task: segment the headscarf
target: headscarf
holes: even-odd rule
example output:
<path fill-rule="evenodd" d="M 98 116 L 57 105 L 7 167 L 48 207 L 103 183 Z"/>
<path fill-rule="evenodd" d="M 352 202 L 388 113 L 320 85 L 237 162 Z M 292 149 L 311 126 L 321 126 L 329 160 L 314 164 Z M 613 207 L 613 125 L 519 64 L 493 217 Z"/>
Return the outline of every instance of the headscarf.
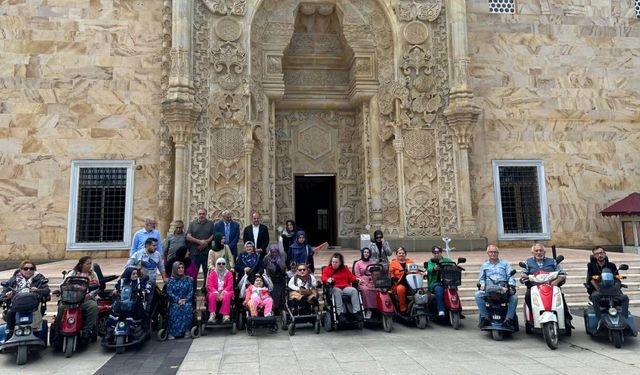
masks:
<path fill-rule="evenodd" d="M 369 261 L 371 257 L 371 250 L 367 247 L 363 247 L 365 248 L 362 248 L 360 252 L 361 252 L 361 260 L 365 262 Z M 367 250 L 369 251 L 369 255 L 366 259 L 364 256 L 364 251 Z"/>
<path fill-rule="evenodd" d="M 298 230 L 294 241 L 291 245 L 289 249 L 290 259 L 295 261 L 299 264 L 303 264 L 308 263 L 308 253 L 307 255 L 308 247 L 308 242 L 306 234 L 303 230 Z M 300 236 L 304 236 L 304 242 L 299 244 L 298 237 Z"/>
<path fill-rule="evenodd" d="M 223 269 L 221 272 L 218 267 L 217 268 L 218 263 L 222 262 L 227 263 L 225 259 L 221 257 L 216 260 L 216 267 L 214 267 L 214 272 L 216 273 L 218 280 L 218 285 L 222 285 L 224 282 L 225 277 L 228 271 L 226 267 L 222 267 Z"/>
<path fill-rule="evenodd" d="M 255 250 L 250 254 L 246 252 L 242 254 L 245 266 L 253 269 L 257 262 L 259 258 L 257 252 L 256 254 Z M 247 241 L 244 246 L 245 250 L 248 245 L 252 245 L 255 249 L 255 244 L 251 241 Z"/>
<path fill-rule="evenodd" d="M 224 249 L 224 245 L 222 243 L 222 239 L 224 236 L 224 234 L 219 232 L 216 232 L 214 235 L 213 246 L 213 250 L 216 251 L 216 252 L 221 250 Z"/>
<path fill-rule="evenodd" d="M 383 245 L 382 241 L 378 241 L 377 242 L 376 237 L 379 236 L 383 237 L 383 233 L 381 230 L 377 230 L 375 231 L 374 232 L 374 242 L 378 248 L 379 252 L 382 252 Z"/>
<path fill-rule="evenodd" d="M 180 261 L 176 261 L 173 263 L 172 270 L 172 278 L 178 280 L 179 280 L 185 277 L 184 271 L 182 275 L 180 275 L 178 273 L 178 268 L 182 265 L 184 268 L 184 263 Z"/>
<path fill-rule="evenodd" d="M 280 252 L 279 248 L 277 244 L 272 244 L 270 248 L 270 251 L 268 256 L 267 257 L 268 261 L 273 264 L 279 264 L 281 259 Z M 272 255 L 275 253 L 275 256 Z"/>
<path fill-rule="evenodd" d="M 133 271 L 137 269 L 134 267 L 126 267 L 123 272 L 121 276 L 121 279 L 128 281 L 130 281 Z"/>
<path fill-rule="evenodd" d="M 282 236 L 289 238 L 293 237 L 297 232 L 297 228 L 295 222 L 296 221 L 289 219 L 291 220 L 286 220 L 285 227 L 283 231 L 282 232 Z M 293 228 L 292 232 L 288 230 L 288 224 L 291 223 Z"/>

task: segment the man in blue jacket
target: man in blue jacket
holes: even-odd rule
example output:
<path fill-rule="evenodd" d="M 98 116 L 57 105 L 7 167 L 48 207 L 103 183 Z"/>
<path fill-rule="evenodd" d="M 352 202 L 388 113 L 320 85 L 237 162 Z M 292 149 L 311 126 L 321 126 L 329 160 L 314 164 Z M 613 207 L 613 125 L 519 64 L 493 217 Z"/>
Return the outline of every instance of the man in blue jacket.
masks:
<path fill-rule="evenodd" d="M 234 262 L 237 258 L 237 245 L 239 241 L 239 223 L 232 220 L 232 213 L 228 210 L 222 211 L 222 219 L 215 224 L 214 229 L 215 232 L 224 234 L 225 238 L 225 242 L 229 247 L 234 257 Z"/>

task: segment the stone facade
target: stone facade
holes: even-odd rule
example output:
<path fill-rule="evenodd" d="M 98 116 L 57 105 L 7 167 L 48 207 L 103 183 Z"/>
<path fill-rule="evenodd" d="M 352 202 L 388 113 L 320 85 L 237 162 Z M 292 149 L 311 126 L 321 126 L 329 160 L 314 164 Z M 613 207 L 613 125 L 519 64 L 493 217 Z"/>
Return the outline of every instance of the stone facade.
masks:
<path fill-rule="evenodd" d="M 598 211 L 640 187 L 636 170 L 640 113 L 640 85 L 633 80 L 639 69 L 640 26 L 630 0 L 516 0 L 516 14 L 490 14 L 487 0 L 167 0 L 160 1 L 22 0 L 0 5 L 2 37 L 0 124 L 0 259 L 78 257 L 88 252 L 66 251 L 71 160 L 135 160 L 132 232 L 146 215 L 156 216 L 164 234 L 173 218 L 190 219 L 198 206 L 206 206 L 214 219 L 226 208 L 245 224 L 253 209 L 263 212 L 263 221 L 273 229 L 294 215 L 293 177 L 302 173 L 328 173 L 336 176 L 338 241 L 351 246 L 367 224 L 384 230 L 389 239 L 419 249 L 445 235 L 468 240 L 462 248 L 497 240 L 496 215 L 492 160 L 517 159 L 542 160 L 545 170 L 551 241 L 562 245 L 619 244 L 616 220 L 601 218 Z M 123 256 L 127 251 L 90 251 L 96 257 Z"/>
<path fill-rule="evenodd" d="M 640 84 L 635 77 L 640 71 L 640 21 L 633 12 L 634 1 L 556 1 L 540 0 L 516 1 L 516 15 L 489 14 L 486 0 L 469 0 L 467 8 L 469 25 L 470 81 L 477 103 L 482 110 L 470 156 L 474 205 L 480 232 L 494 240 L 496 231 L 496 214 L 491 167 L 492 159 L 538 159 L 544 161 L 549 207 L 549 220 L 553 241 L 567 245 L 620 244 L 617 218 L 602 218 L 599 212 L 614 202 L 637 190 L 640 182 L 636 166 L 640 163 L 638 132 L 640 120 Z"/>

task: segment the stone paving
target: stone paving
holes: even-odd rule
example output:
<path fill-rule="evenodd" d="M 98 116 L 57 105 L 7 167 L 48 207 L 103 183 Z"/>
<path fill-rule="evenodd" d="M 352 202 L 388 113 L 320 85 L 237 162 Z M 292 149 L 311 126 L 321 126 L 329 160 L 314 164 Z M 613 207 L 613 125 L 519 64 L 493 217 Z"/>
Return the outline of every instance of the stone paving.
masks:
<path fill-rule="evenodd" d="M 464 326 L 459 331 L 432 323 L 424 330 L 395 323 L 393 332 L 387 334 L 380 328 L 332 332 L 313 333 L 312 329 L 301 326 L 291 338 L 284 330 L 274 334 L 259 329 L 253 338 L 242 331 L 233 336 L 229 330 L 208 331 L 208 335 L 194 340 L 159 342 L 153 338 L 137 351 L 129 351 L 119 356 L 95 344 L 68 359 L 50 349 L 30 357 L 26 366 L 15 366 L 13 355 L 0 355 L 0 373 L 5 374 L 113 374 L 117 373 L 206 374 L 368 374 L 499 374 L 640 374 L 640 338 L 628 338 L 622 349 L 617 349 L 605 339 L 594 339 L 585 334 L 579 311 L 574 311 L 576 329 L 571 337 L 562 337 L 558 350 L 553 351 L 547 348 L 541 335 L 527 336 L 523 329 L 513 337 L 500 342 L 493 341 L 489 334 L 478 331 L 476 316 L 470 314 L 463 322 Z M 502 256 L 514 264 L 528 255 L 528 249 L 502 250 Z M 107 274 L 120 271 L 124 259 L 99 260 Z M 43 266 L 39 270 L 53 274 L 75 262 L 63 261 Z M 456 252 L 453 256 L 466 256 L 470 263 L 479 263 L 486 255 L 482 252 Z M 562 249 L 569 262 L 585 259 L 585 251 Z M 637 255 L 609 253 L 614 261 L 631 261 L 640 259 Z M 421 262 L 428 257 L 429 253 L 413 253 L 411 257 Z M 326 250 L 318 263 L 325 264 L 331 252 Z M 344 251 L 349 259 L 355 259 L 356 251 Z M 640 317 L 640 308 L 634 307 L 631 311 Z M 0 279 L 6 279 L 5 271 L 0 274 Z M 181 363 L 179 353 L 186 353 Z"/>

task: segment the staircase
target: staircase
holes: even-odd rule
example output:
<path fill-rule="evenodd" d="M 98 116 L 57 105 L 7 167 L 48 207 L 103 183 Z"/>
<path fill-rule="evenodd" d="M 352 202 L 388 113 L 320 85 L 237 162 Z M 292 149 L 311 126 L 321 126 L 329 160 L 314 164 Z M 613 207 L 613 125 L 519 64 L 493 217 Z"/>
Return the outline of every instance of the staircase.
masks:
<path fill-rule="evenodd" d="M 582 308 L 586 307 L 589 301 L 587 292 L 584 286 L 587 271 L 586 262 L 562 262 L 563 268 L 568 275 L 566 283 L 562 287 L 568 306 L 572 309 L 572 312 L 575 316 Z M 477 311 L 477 307 L 475 303 L 474 295 L 477 290 L 476 285 L 478 281 L 479 272 L 481 264 L 462 264 L 465 270 L 462 275 L 462 284 L 459 289 L 459 295 L 465 312 Z M 629 270 L 619 272 L 623 275 L 627 277 L 622 283 L 628 286 L 623 290 L 625 294 L 629 296 L 630 302 L 630 306 L 640 306 L 640 261 L 624 262 L 629 265 Z M 518 311 L 522 309 L 526 287 L 519 282 L 521 268 L 515 264 L 510 264 L 517 272 L 515 276 L 518 287 Z M 616 264 L 618 267 L 621 263 Z"/>

